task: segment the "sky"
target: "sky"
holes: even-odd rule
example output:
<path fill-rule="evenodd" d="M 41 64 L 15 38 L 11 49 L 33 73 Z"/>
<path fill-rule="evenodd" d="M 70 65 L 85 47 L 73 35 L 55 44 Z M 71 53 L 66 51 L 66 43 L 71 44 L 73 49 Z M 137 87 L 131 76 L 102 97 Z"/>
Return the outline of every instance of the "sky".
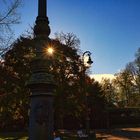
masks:
<path fill-rule="evenodd" d="M 79 38 L 81 42 L 80 49 L 84 52 L 89 50 L 92 54 L 92 59 L 94 62 L 91 67 L 92 74 L 114 74 L 118 72 L 125 67 L 126 64 L 134 60 L 134 56 L 137 50 L 140 46 L 140 0 L 48 0 L 48 7 L 47 13 L 50 23 L 51 33 L 50 37 L 54 38 L 53 37 L 55 32 L 62 32 L 66 33 L 71 32 L 75 34 Z M 15 29 L 15 36 L 17 37 L 23 33 L 33 25 L 38 12 L 37 13 L 38 0 L 23 0 L 23 3 L 20 9 L 21 17 L 21 24 L 15 26 L 14 31 Z"/>

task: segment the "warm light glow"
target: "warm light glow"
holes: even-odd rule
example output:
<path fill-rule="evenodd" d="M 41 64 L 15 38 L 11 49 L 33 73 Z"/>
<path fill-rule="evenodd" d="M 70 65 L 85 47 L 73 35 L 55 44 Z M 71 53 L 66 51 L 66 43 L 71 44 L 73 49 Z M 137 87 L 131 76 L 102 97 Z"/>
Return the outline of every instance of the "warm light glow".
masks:
<path fill-rule="evenodd" d="M 50 47 L 48 48 L 47 49 L 47 53 L 51 55 L 53 54 L 54 50 L 54 49 Z"/>
<path fill-rule="evenodd" d="M 85 56 L 83 62 L 84 60 L 84 65 L 88 67 L 90 65 L 86 62 L 89 60 L 89 56 Z"/>

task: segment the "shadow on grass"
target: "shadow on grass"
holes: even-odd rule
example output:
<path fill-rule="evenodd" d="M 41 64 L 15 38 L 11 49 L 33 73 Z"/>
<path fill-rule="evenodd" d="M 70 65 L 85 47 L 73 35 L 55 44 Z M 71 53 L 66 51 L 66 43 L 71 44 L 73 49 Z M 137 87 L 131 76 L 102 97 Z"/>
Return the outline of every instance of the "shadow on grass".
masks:
<path fill-rule="evenodd" d="M 108 129 L 104 130 L 98 130 L 98 132 L 96 133 L 100 134 L 100 138 L 103 139 L 108 139 L 110 137 L 117 137 L 122 139 L 123 140 L 123 139 L 136 140 L 140 140 L 140 128 L 139 131 L 137 131 L 134 129 L 131 130 L 127 129 L 123 129 L 119 128 L 117 129 L 110 129 L 106 130 Z"/>
<path fill-rule="evenodd" d="M 28 134 L 25 132 L 10 132 L 6 133 L 0 133 L 0 140 L 28 140 Z M 61 139 L 62 140 L 87 140 L 87 138 L 80 138 L 78 137 L 74 134 L 67 134 L 63 133 L 65 134 L 60 134 L 61 136 L 60 135 Z M 95 140 L 95 138 L 93 138 L 92 134 L 88 140 Z"/>
<path fill-rule="evenodd" d="M 140 130 L 138 133 L 138 131 L 124 130 L 118 130 L 120 129 L 112 131 L 112 135 L 122 137 L 127 138 L 131 140 L 132 139 L 140 139 Z"/>

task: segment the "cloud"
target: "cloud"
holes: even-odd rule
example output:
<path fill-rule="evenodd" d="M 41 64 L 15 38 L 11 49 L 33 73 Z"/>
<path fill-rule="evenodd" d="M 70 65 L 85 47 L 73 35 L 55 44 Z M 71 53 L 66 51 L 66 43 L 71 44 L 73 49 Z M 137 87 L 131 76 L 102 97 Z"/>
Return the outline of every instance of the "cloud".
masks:
<path fill-rule="evenodd" d="M 115 78 L 116 77 L 112 74 L 92 74 L 94 75 L 90 75 L 90 77 L 95 79 L 96 81 L 101 82 L 102 79 L 105 78 L 110 79 L 111 80 Z"/>

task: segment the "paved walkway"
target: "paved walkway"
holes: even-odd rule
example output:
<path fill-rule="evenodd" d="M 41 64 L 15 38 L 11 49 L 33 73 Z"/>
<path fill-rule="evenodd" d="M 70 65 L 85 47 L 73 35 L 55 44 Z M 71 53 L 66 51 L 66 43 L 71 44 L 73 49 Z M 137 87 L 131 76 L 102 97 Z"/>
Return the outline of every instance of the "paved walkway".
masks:
<path fill-rule="evenodd" d="M 140 140 L 140 127 L 138 128 L 120 128 L 116 129 L 100 130 L 96 130 L 96 136 L 98 139 L 99 140 Z"/>

